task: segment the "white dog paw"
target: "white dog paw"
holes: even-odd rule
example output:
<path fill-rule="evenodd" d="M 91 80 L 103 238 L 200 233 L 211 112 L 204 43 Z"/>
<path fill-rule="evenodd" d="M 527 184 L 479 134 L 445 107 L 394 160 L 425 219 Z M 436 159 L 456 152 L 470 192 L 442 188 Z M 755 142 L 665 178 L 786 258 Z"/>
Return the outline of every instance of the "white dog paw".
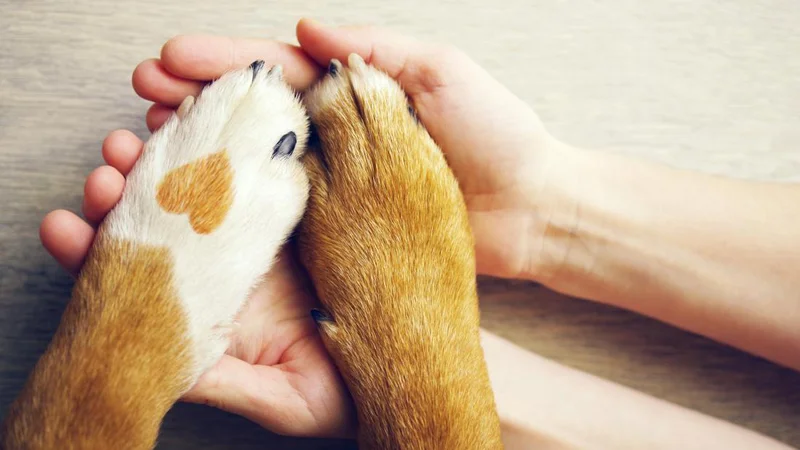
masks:
<path fill-rule="evenodd" d="M 184 313 L 193 356 L 193 375 L 197 375 L 219 359 L 229 344 L 227 330 L 253 287 L 268 270 L 276 254 L 301 217 L 308 194 L 308 181 L 300 159 L 307 139 L 308 127 L 305 111 L 295 93 L 283 81 L 280 67 L 266 68 L 262 60 L 248 67 L 228 73 L 204 89 L 197 98 L 187 98 L 175 114 L 149 140 L 139 161 L 128 177 L 122 200 L 104 221 L 100 234 L 104 238 L 168 250 L 172 287 Z"/>

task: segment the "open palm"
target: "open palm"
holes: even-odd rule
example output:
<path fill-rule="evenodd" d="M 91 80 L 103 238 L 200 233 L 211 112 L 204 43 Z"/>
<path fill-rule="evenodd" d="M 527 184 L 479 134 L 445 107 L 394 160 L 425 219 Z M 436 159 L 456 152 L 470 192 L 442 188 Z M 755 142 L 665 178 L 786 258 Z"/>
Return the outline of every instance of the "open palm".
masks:
<path fill-rule="evenodd" d="M 346 436 L 354 429 L 354 416 L 349 396 L 336 369 L 325 350 L 309 312 L 317 305 L 303 272 L 296 264 L 292 255 L 284 250 L 262 283 L 256 288 L 238 318 L 231 345 L 223 359 L 201 377 L 196 386 L 185 396 L 185 400 L 210 404 L 244 416 L 277 433 L 301 436 Z"/>

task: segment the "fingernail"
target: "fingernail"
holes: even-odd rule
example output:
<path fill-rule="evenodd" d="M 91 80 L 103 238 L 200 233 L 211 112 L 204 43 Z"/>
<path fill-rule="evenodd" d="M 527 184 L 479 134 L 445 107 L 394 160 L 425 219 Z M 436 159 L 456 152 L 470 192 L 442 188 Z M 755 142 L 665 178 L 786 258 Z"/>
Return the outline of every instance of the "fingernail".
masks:
<path fill-rule="evenodd" d="M 325 28 L 325 26 L 319 21 L 317 19 L 305 17 L 301 19 L 301 22 L 305 22 L 306 24 L 316 28 Z"/>

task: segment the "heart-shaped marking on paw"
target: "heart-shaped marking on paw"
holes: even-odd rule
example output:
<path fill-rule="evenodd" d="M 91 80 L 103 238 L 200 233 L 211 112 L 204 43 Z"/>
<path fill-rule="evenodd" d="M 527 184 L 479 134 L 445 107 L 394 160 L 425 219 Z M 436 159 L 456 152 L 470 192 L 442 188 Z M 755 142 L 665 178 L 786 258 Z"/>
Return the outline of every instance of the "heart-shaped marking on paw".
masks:
<path fill-rule="evenodd" d="M 209 234 L 222 223 L 230 208 L 233 200 L 233 174 L 226 149 L 169 171 L 157 187 L 157 200 L 162 209 L 168 212 L 176 214 L 188 214 L 191 227 L 197 234 Z"/>

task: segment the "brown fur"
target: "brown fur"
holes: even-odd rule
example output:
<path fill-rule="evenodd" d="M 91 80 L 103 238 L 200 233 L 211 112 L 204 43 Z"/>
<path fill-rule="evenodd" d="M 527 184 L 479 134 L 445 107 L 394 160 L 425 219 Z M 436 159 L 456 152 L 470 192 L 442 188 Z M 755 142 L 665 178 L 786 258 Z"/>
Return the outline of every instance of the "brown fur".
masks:
<path fill-rule="evenodd" d="M 307 212 L 300 229 L 301 257 L 331 318 L 318 321 L 324 340 L 350 388 L 358 410 L 360 445 L 364 448 L 445 449 L 449 450 L 501 448 L 500 429 L 479 337 L 479 321 L 473 243 L 466 208 L 457 183 L 438 147 L 408 111 L 406 99 L 399 90 L 371 89 L 351 81 L 353 75 L 339 67 L 335 76 L 329 75 L 322 83 L 338 83 L 335 98 L 311 114 L 320 139 L 320 148 L 307 154 L 306 161 L 312 186 Z"/>
<path fill-rule="evenodd" d="M 177 214 L 188 213 L 190 225 L 197 234 L 209 234 L 222 223 L 233 202 L 233 174 L 226 150 L 222 150 L 168 172 L 159 184 L 157 190 L 157 200 L 159 204 L 165 211 Z"/>
<path fill-rule="evenodd" d="M 101 238 L 93 246 L 53 340 L 34 370 L 24 389 L 9 411 L 0 440 L 0 446 L 9 450 L 28 449 L 146 449 L 153 448 L 161 420 L 171 406 L 188 387 L 188 369 L 191 363 L 188 351 L 187 326 L 172 284 L 170 259 L 168 250 Z"/>

